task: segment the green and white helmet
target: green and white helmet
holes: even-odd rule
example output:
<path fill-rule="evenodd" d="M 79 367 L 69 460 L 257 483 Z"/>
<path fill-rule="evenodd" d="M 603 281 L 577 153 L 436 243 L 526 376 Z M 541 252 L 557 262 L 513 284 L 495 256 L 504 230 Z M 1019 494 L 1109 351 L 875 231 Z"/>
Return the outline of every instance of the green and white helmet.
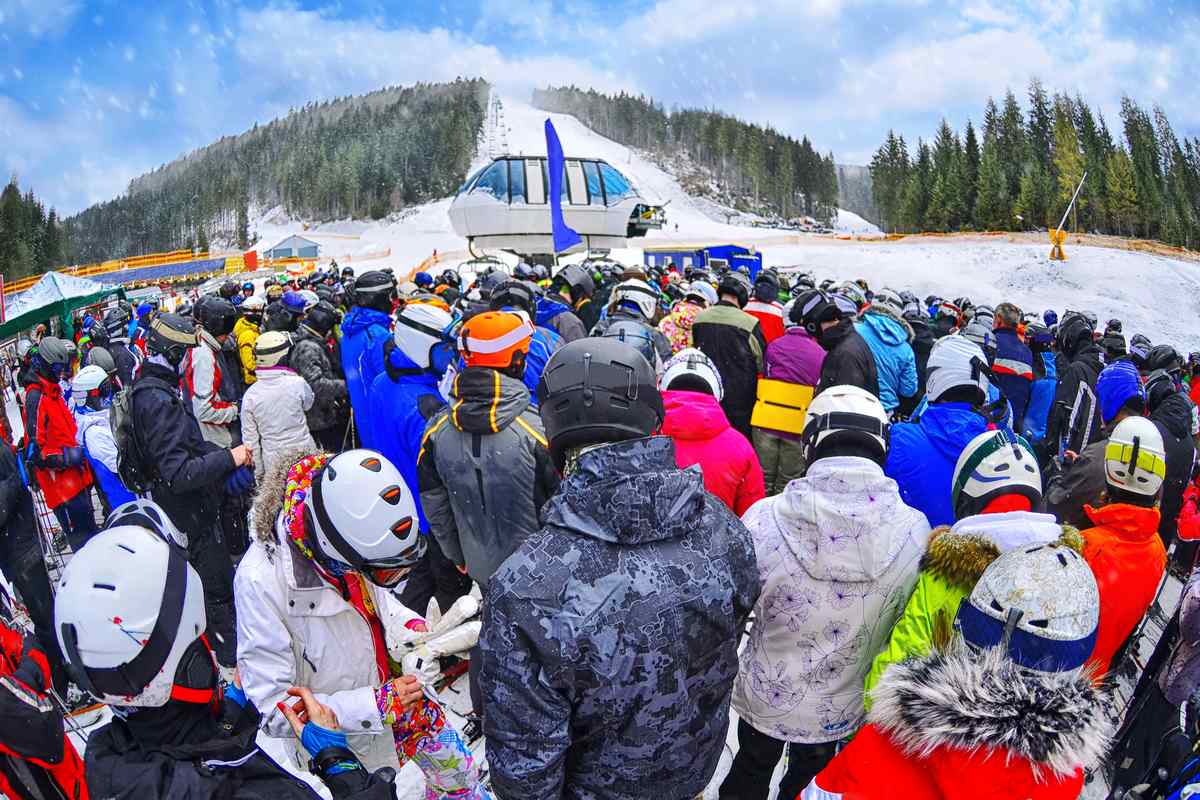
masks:
<path fill-rule="evenodd" d="M 952 485 L 952 504 L 957 520 L 979 513 L 994 499 L 1004 495 L 1014 494 L 1027 497 L 1035 510 L 1040 503 L 1042 496 L 1042 480 L 1035 455 L 1025 439 L 1007 430 L 992 430 L 980 434 L 970 441 L 960 456 L 956 465 Z"/>

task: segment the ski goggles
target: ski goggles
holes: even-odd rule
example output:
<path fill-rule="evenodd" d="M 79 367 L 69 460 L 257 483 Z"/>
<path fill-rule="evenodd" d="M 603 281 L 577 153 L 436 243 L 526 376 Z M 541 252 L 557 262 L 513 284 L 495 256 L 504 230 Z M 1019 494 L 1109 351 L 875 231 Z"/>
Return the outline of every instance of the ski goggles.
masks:
<path fill-rule="evenodd" d="M 1156 454 L 1142 449 L 1136 443 L 1130 444 L 1109 442 L 1105 448 L 1105 461 L 1112 461 L 1131 465 L 1131 467 L 1165 479 L 1166 467 L 1165 461 Z"/>

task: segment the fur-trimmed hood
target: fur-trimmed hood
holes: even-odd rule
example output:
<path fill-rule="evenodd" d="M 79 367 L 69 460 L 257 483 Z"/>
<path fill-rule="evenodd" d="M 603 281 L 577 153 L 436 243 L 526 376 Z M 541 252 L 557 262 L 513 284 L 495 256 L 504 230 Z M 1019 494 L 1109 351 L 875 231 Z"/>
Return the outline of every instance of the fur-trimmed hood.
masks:
<path fill-rule="evenodd" d="M 887 306 L 879 305 L 870 305 L 863 313 L 860 317 L 860 322 L 865 323 L 869 323 L 871 315 L 884 317 L 895 322 L 902 327 L 905 333 L 907 341 L 911 343 L 915 337 L 915 333 L 911 325 L 902 315 L 897 313 Z"/>
<path fill-rule="evenodd" d="M 978 654 L 959 642 L 946 651 L 892 665 L 872 692 L 873 704 L 868 719 L 910 756 L 925 758 L 942 746 L 969 751 L 992 747 L 1028 761 L 1037 781 L 1047 780 L 1046 769 L 1061 777 L 1072 776 L 1079 767 L 1094 767 L 1107 750 L 1108 742 L 1101 692 L 1084 670 L 1055 673 L 1034 672 L 1017 666 L 997 649 Z"/>
<path fill-rule="evenodd" d="M 1010 512 L 1002 514 L 983 514 L 965 518 L 952 526 L 939 526 L 933 530 L 921 567 L 955 587 L 969 593 L 989 564 L 1003 552 L 1015 546 L 1055 542 L 1082 553 L 1084 542 L 1077 529 L 1068 525 L 1056 523 L 1050 515 L 1021 512 Z M 1012 538 L 1012 531 L 1018 521 L 1027 534 L 1019 538 Z"/>
<path fill-rule="evenodd" d="M 280 454 L 263 474 L 258 486 L 254 502 L 252 516 L 256 536 L 271 551 L 278 538 L 276 531 L 276 519 L 282 508 L 285 497 L 288 473 L 296 462 L 307 456 L 316 454 L 322 451 L 306 448 L 294 448 Z"/>

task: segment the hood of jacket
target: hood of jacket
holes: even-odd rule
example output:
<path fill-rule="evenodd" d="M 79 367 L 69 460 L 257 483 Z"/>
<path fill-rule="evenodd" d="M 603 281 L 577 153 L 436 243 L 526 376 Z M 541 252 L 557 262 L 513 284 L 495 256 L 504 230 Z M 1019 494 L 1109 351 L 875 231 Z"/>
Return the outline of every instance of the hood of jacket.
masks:
<path fill-rule="evenodd" d="M 537 300 L 535 312 L 535 317 L 534 324 L 538 327 L 548 327 L 554 318 L 565 312 L 571 311 L 570 307 L 564 303 L 546 297 L 542 297 Z"/>
<path fill-rule="evenodd" d="M 843 319 L 836 325 L 819 332 L 816 338 L 821 347 L 830 353 L 847 339 L 857 334 L 854 321 L 850 319 Z"/>
<path fill-rule="evenodd" d="M 110 408 L 96 410 L 92 409 L 86 406 L 75 406 L 73 410 L 80 442 L 82 442 L 85 432 L 94 426 L 110 427 Z"/>
<path fill-rule="evenodd" d="M 871 306 L 864 313 L 858 323 L 860 327 L 865 327 L 882 342 L 891 346 L 897 346 L 901 344 L 911 342 L 914 337 L 913 329 L 903 317 L 883 306 Z"/>
<path fill-rule="evenodd" d="M 259 480 L 254 500 L 253 521 L 257 538 L 267 545 L 268 552 L 272 551 L 279 538 L 276 532 L 276 520 L 281 510 L 288 491 L 288 474 L 295 463 L 306 456 L 313 455 L 317 452 L 306 448 L 296 448 L 280 453 L 276 460 L 268 466 Z"/>
<path fill-rule="evenodd" d="M 1134 542 L 1140 542 L 1157 535 L 1161 514 L 1158 508 L 1150 508 L 1124 503 L 1113 503 L 1098 508 L 1088 505 L 1084 505 L 1084 511 L 1096 526 L 1107 528 L 1113 531 L 1122 539 Z"/>
<path fill-rule="evenodd" d="M 1060 525 L 1053 515 L 1019 511 L 993 514 L 982 514 L 970 516 L 956 522 L 953 527 L 941 526 L 933 531 L 920 567 L 959 589 L 970 592 L 986 568 L 1002 553 L 1019 547 L 1057 542 L 1081 553 L 1085 542 L 1078 531 L 1069 525 Z"/>
<path fill-rule="evenodd" d="M 603 541 L 624 545 L 634 545 L 681 538 L 701 526 L 707 497 L 699 469 L 680 470 L 676 465 L 673 441 L 667 436 L 652 436 L 597 447 L 580 454 L 576 470 L 563 480 L 557 493 L 544 508 L 544 524 Z"/>
<path fill-rule="evenodd" d="M 351 336 L 362 332 L 372 326 L 380 326 L 389 330 L 391 326 L 391 317 L 386 313 L 370 308 L 359 306 L 355 306 L 346 313 L 342 322 L 342 328 L 344 335 Z"/>
<path fill-rule="evenodd" d="M 693 440 L 710 440 L 731 426 L 721 406 L 715 397 L 701 392 L 672 390 L 662 392 L 665 414 L 662 431 L 666 435 L 676 439 Z"/>
<path fill-rule="evenodd" d="M 902 503 L 896 481 L 884 474 L 882 467 L 866 458 L 838 456 L 819 459 L 809 467 L 804 479 L 790 482 L 772 507 L 780 529 L 786 531 L 816 530 L 816 536 L 788 537 L 789 546 L 810 576 L 820 581 L 867 582 L 879 578 L 891 565 L 899 553 L 895 537 L 906 537 L 921 514 Z M 906 515 L 911 517 L 910 524 L 904 524 Z"/>
<path fill-rule="evenodd" d="M 486 367 L 468 367 L 455 377 L 450 393 L 450 416 L 452 424 L 460 431 L 484 434 L 496 433 L 507 428 L 518 416 L 530 407 L 530 393 L 523 382 Z"/>
<path fill-rule="evenodd" d="M 985 419 L 973 410 L 968 403 L 931 403 L 921 416 L 918 424 L 937 449 L 954 463 L 970 440 L 985 430 L 987 424 Z"/>
<path fill-rule="evenodd" d="M 1192 405 L 1183 392 L 1174 392 L 1164 399 L 1159 405 L 1149 416 L 1152 421 L 1160 424 L 1178 439 L 1186 439 L 1191 437 Z"/>
<path fill-rule="evenodd" d="M 897 663 L 888 669 L 873 691 L 869 719 L 911 756 L 922 759 L 941 746 L 966 751 L 991 748 L 1027 759 L 1035 775 L 1045 777 L 1046 770 L 1064 778 L 1075 774 L 1078 768 L 1095 766 L 1107 750 L 1106 717 L 1101 708 L 1101 691 L 1083 670 L 1049 673 L 1023 669 L 1002 655 L 998 648 L 976 654 L 960 645 L 947 651 Z"/>

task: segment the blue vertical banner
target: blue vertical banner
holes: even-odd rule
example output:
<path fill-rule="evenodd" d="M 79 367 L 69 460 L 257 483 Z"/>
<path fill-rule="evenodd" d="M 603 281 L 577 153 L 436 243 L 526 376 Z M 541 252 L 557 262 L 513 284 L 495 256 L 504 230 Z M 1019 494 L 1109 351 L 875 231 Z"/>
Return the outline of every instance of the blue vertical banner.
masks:
<path fill-rule="evenodd" d="M 545 132 L 548 163 L 550 204 L 554 249 L 557 254 L 583 242 L 580 235 L 566 224 L 562 208 L 562 187 L 565 174 L 565 160 L 560 140 L 549 117 L 545 122 Z"/>

